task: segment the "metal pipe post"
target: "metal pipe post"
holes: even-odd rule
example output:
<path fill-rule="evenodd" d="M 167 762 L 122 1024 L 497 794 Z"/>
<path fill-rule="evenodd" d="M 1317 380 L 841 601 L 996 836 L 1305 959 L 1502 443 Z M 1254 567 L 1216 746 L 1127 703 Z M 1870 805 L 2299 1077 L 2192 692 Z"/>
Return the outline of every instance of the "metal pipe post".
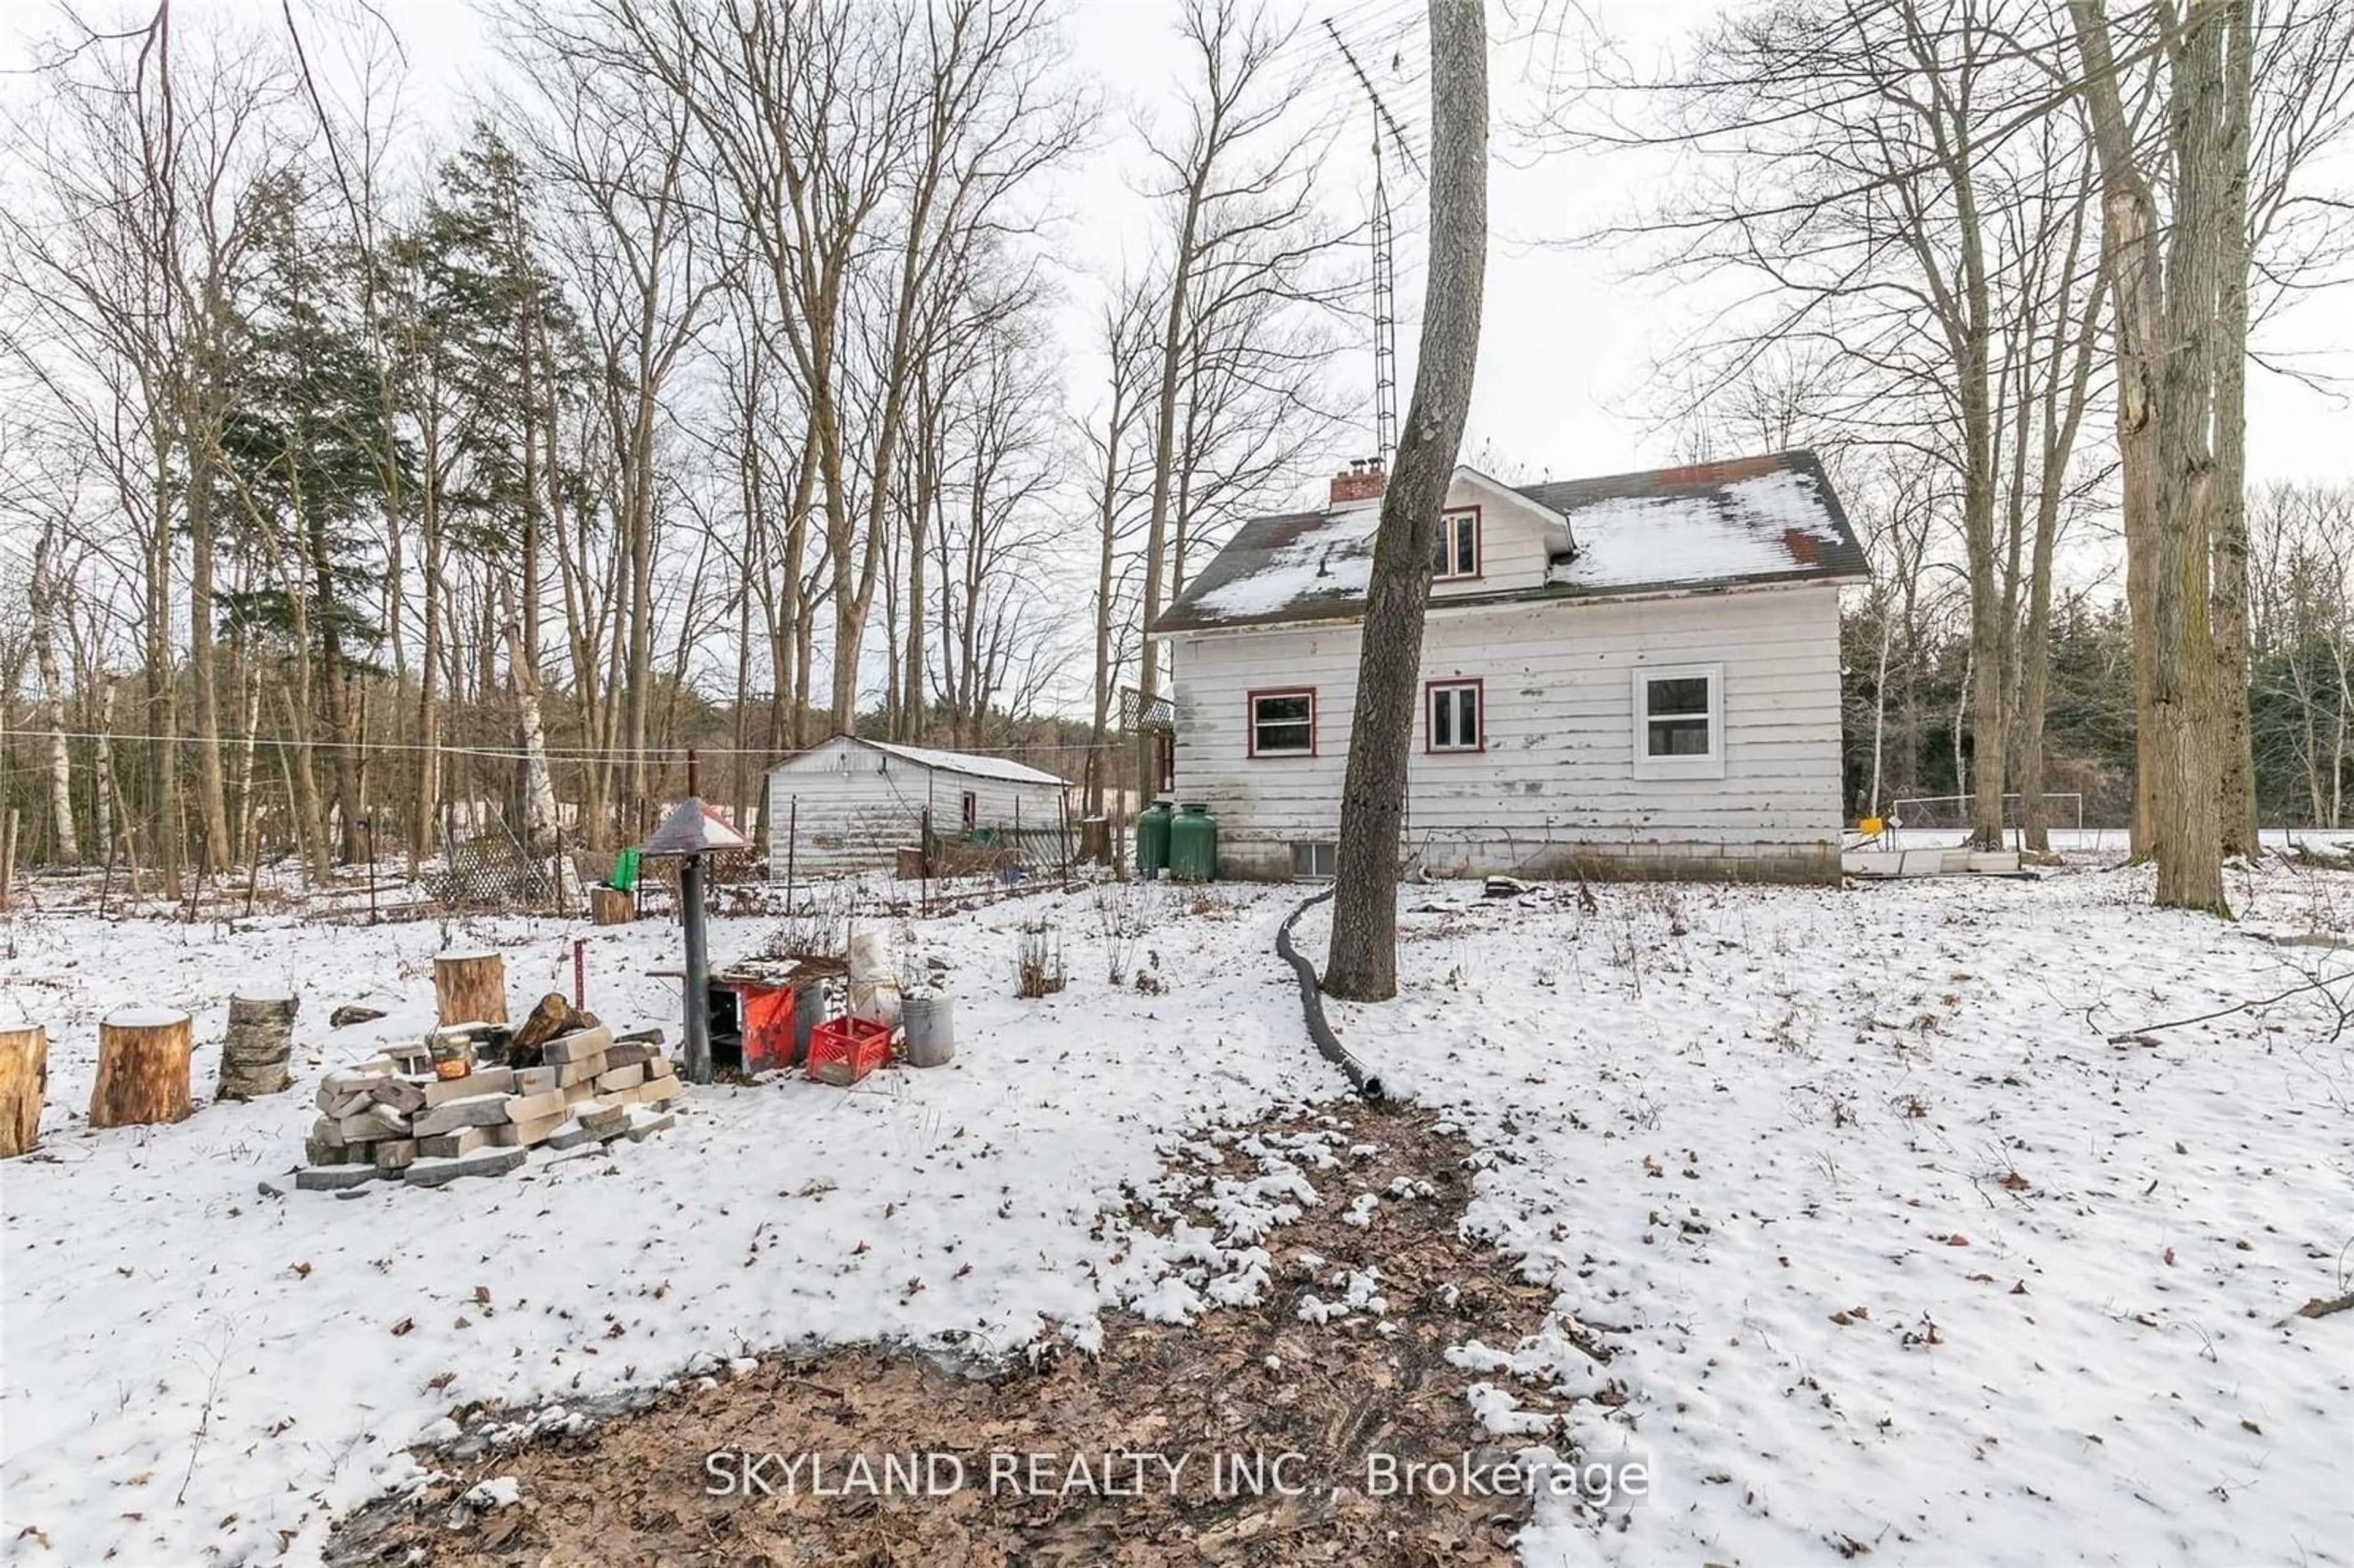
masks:
<path fill-rule="evenodd" d="M 702 855 L 689 853 L 681 861 L 680 887 L 685 951 L 684 1062 L 688 1082 L 701 1086 L 712 1083 L 713 1072 L 709 1030 L 709 989 Z"/>

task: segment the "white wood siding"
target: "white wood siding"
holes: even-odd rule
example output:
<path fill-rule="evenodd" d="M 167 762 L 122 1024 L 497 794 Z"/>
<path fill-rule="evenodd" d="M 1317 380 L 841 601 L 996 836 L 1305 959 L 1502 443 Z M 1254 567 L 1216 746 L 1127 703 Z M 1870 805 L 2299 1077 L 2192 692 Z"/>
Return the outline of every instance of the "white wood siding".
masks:
<path fill-rule="evenodd" d="M 1509 869 L 1555 845 L 1659 856 L 1702 853 L 1718 858 L 1837 852 L 1841 796 L 1837 587 L 1813 586 L 1674 598 L 1430 608 L 1424 653 L 1423 680 L 1476 679 L 1483 683 L 1483 752 L 1427 753 L 1427 703 L 1418 695 L 1407 804 L 1406 844 L 1439 869 Z M 1335 838 L 1361 638 L 1353 624 L 1191 633 L 1173 640 L 1178 796 L 1206 801 L 1220 820 L 1222 842 L 1257 853 L 1261 869 L 1275 871 L 1273 850 L 1294 841 Z M 1723 778 L 1639 779 L 1634 776 L 1634 668 L 1723 664 Z M 1317 754 L 1311 758 L 1247 758 L 1243 738 L 1248 691 L 1312 685 L 1317 693 Z"/>
<path fill-rule="evenodd" d="M 775 765 L 768 774 L 770 877 L 783 878 L 788 863 L 788 832 L 795 836 L 790 863 L 798 874 L 890 867 L 897 849 L 920 844 L 923 813 L 928 806 L 936 833 L 952 838 L 961 831 L 961 794 L 970 789 L 976 797 L 976 825 L 1010 832 L 1018 824 L 1025 834 L 1061 828 L 1061 791 L 1057 786 L 996 779 L 918 765 L 837 738 Z"/>

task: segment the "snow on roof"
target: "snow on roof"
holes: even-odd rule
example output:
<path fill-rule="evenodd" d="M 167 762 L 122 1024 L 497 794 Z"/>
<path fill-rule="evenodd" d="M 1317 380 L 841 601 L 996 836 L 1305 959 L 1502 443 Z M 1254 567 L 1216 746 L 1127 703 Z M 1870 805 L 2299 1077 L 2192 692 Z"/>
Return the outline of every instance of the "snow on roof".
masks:
<path fill-rule="evenodd" d="M 1576 546 L 1569 561 L 1553 567 L 1551 581 L 1594 591 L 1731 583 L 1860 573 L 1862 560 L 1826 479 L 1810 454 L 1793 453 L 1600 480 L 1528 487 L 1522 493 L 1564 513 Z"/>
<path fill-rule="evenodd" d="M 1329 602 L 1336 609 L 1362 600 L 1369 581 L 1373 543 L 1380 518 L 1380 505 L 1364 502 L 1321 513 L 1256 520 L 1245 526 L 1245 533 L 1267 525 L 1257 546 L 1265 557 L 1245 573 L 1234 575 L 1188 598 L 1193 612 L 1206 620 L 1244 620 L 1288 612 L 1307 613 Z"/>
<path fill-rule="evenodd" d="M 1556 556 L 1543 583 L 1476 597 L 1523 599 L 1858 577 L 1864 563 L 1835 495 L 1812 452 L 1796 451 L 1709 464 L 1525 486 L 1514 492 L 1564 519 L 1572 544 L 1566 558 Z M 1264 516 L 1248 521 L 1153 628 L 1159 631 L 1288 620 L 1350 618 L 1362 612 L 1379 515 L 1379 504 L 1368 501 L 1323 511 Z"/>
<path fill-rule="evenodd" d="M 1008 782 L 1066 788 L 1069 782 L 1056 775 L 1005 758 L 875 740 L 862 736 L 839 736 L 833 738 L 862 746 L 920 768 Z"/>

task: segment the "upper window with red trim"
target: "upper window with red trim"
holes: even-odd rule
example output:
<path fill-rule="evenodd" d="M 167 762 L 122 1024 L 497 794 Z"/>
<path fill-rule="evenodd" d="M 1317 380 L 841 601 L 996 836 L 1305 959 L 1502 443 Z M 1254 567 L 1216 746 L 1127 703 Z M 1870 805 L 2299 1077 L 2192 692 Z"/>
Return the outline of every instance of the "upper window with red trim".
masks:
<path fill-rule="evenodd" d="M 1278 691 L 1254 692 L 1248 697 L 1248 754 L 1253 758 L 1315 755 L 1315 693 L 1312 687 Z"/>
<path fill-rule="evenodd" d="M 1439 518 L 1433 555 L 1433 576 L 1436 580 L 1475 578 L 1481 576 L 1480 514 L 1477 508 L 1443 513 Z"/>

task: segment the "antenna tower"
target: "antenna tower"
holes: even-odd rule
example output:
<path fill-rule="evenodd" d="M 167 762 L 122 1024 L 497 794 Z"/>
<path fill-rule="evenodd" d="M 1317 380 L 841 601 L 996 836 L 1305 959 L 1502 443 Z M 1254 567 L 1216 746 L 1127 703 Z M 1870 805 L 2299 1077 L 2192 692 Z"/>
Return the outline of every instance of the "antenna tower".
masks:
<path fill-rule="evenodd" d="M 1372 112 L 1374 177 L 1370 228 L 1373 255 L 1372 274 L 1376 458 L 1386 471 L 1396 442 L 1394 235 L 1385 175 L 1385 139 L 1420 174 L 1414 153 L 1364 69 L 1330 16 L 1322 23 L 1366 96 Z"/>

